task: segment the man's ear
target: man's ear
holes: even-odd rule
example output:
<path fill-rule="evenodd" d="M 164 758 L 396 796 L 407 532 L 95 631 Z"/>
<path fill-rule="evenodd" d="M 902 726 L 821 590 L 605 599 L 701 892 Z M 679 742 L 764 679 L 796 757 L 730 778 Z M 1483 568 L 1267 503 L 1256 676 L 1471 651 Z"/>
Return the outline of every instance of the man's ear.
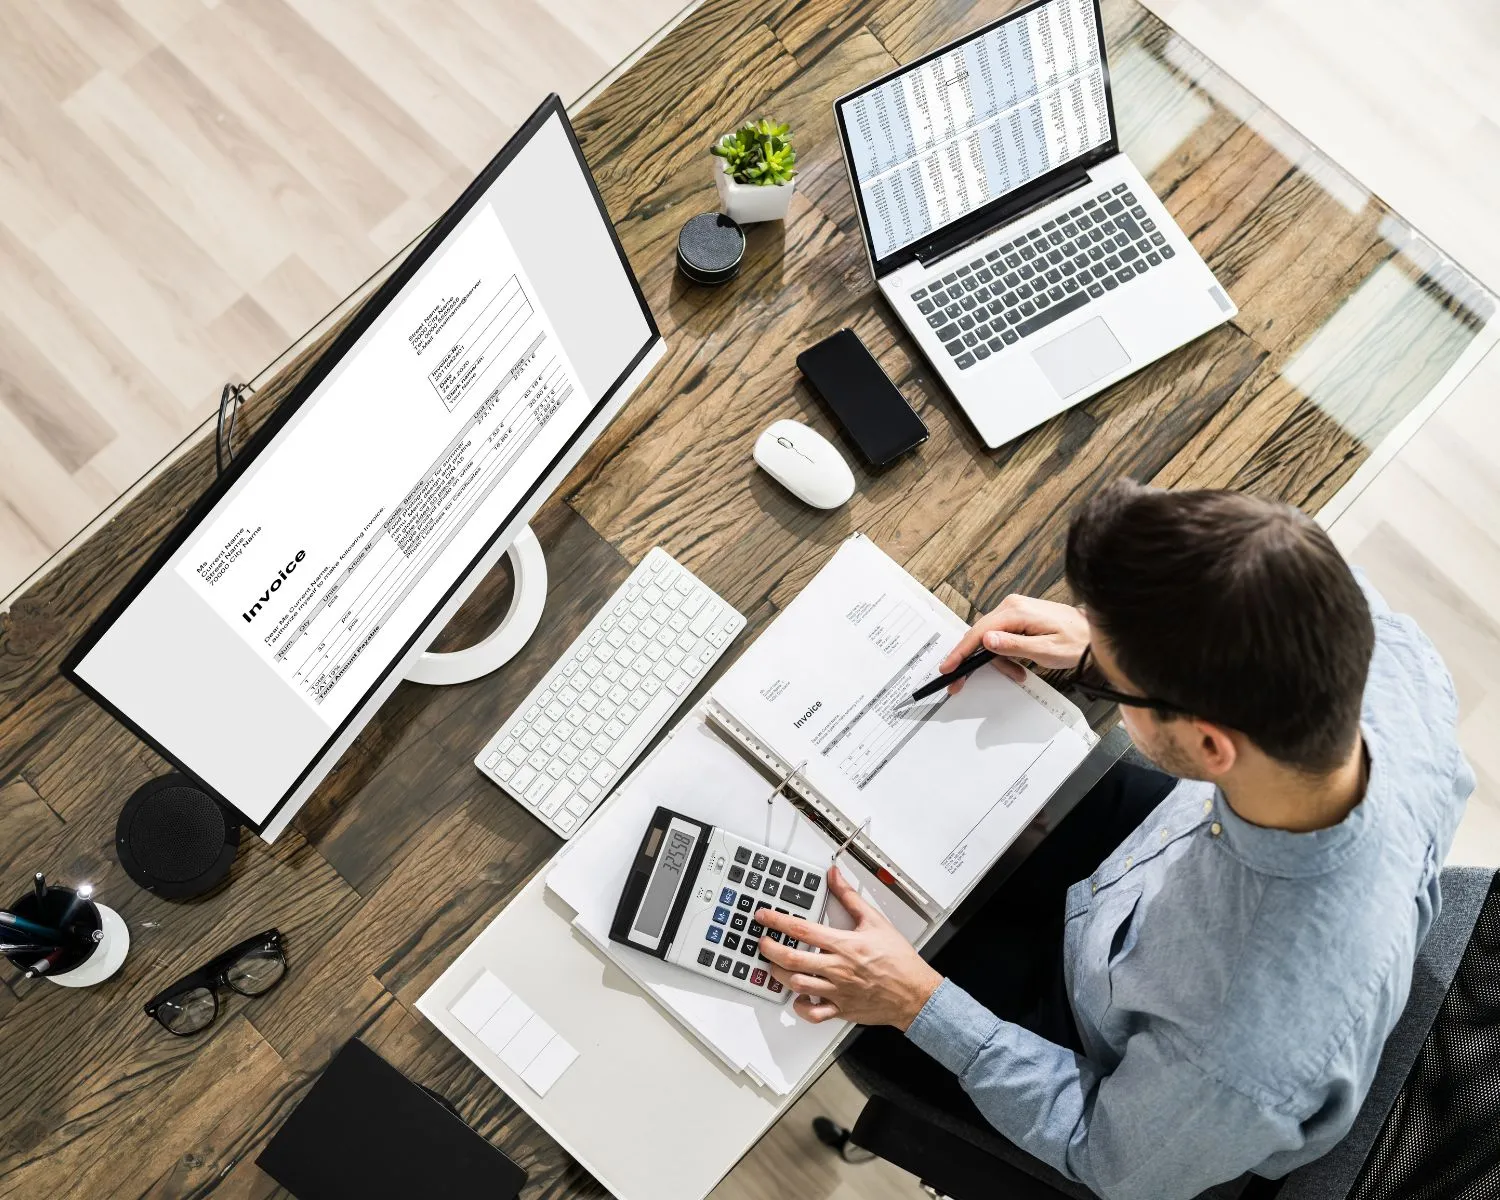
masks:
<path fill-rule="evenodd" d="M 1206 774 L 1211 778 L 1218 778 L 1228 773 L 1238 760 L 1238 747 L 1234 738 L 1228 730 L 1210 722 L 1194 718 L 1189 721 L 1189 727 L 1192 750 Z"/>

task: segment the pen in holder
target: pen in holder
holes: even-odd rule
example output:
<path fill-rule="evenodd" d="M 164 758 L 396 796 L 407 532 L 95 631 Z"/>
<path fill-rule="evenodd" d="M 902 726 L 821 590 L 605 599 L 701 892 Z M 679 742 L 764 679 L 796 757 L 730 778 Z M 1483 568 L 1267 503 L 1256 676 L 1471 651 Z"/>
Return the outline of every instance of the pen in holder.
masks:
<path fill-rule="evenodd" d="M 87 987 L 109 978 L 121 967 L 129 947 L 129 932 L 122 918 L 113 910 L 93 900 L 91 885 L 81 883 L 76 889 L 47 884 L 44 876 L 37 872 L 32 889 L 16 900 L 0 918 L 0 945 L 5 945 L 5 957 L 29 976 L 40 975 L 63 987 Z"/>

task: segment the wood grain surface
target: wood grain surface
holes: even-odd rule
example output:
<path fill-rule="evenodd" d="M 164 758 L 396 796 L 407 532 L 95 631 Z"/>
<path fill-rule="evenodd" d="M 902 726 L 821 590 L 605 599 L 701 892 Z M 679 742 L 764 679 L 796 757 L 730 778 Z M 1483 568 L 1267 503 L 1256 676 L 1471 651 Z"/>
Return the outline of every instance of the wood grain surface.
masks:
<path fill-rule="evenodd" d="M 165 902 L 133 888 L 112 855 L 113 822 L 126 795 L 165 765 L 57 676 L 57 662 L 212 478 L 212 445 L 203 444 L 175 464 L 0 620 L 0 878 L 17 894 L 37 867 L 62 881 L 88 878 L 129 923 L 135 940 L 121 975 L 81 994 L 0 973 L 0 1196 L 273 1196 L 252 1160 L 341 1042 L 357 1034 L 413 1077 L 453 1098 L 466 1118 L 532 1173 L 527 1196 L 595 1196 L 603 1189 L 413 1011 L 414 999 L 559 846 L 554 837 L 474 771 L 471 756 L 651 545 L 663 545 L 750 617 L 753 638 L 850 532 L 862 530 L 959 609 L 985 610 L 1010 591 L 1057 592 L 1067 519 L 1081 499 L 1120 474 L 1172 486 L 1235 486 L 1316 510 L 1457 359 L 1483 318 L 1404 246 L 1402 223 L 1373 197 L 1353 208 L 1321 183 L 1332 166 L 1293 150 L 1277 121 L 1131 0 L 1105 3 L 1118 111 L 1144 152 L 1158 114 L 1192 112 L 1173 142 L 1141 167 L 1241 307 L 1240 317 L 997 452 L 986 452 L 874 291 L 832 122 L 831 101 L 840 93 L 1006 11 L 1004 0 L 709 0 L 577 117 L 580 140 L 670 348 L 664 363 L 534 521 L 550 563 L 550 597 L 538 635 L 505 671 L 459 688 L 400 687 L 274 847 L 246 838 L 227 887 L 190 905 Z M 840 440 L 794 369 L 799 349 L 845 325 L 856 329 L 930 427 L 930 441 L 883 473 L 856 466 L 856 497 L 831 514 L 807 510 L 752 467 L 750 447 L 760 428 L 793 415 Z M 793 124 L 801 173 L 788 222 L 752 227 L 741 277 L 717 291 L 689 286 L 673 269 L 676 231 L 690 215 L 716 207 L 707 147 L 714 135 L 762 113 Z M 229 999 L 214 1029 L 197 1039 L 173 1039 L 140 1013 L 145 998 L 232 942 L 274 924 L 288 936 L 291 977 L 262 1000 Z M 502 574 L 477 591 L 445 636 L 459 644 L 491 625 L 509 587 Z M 317 345 L 246 408 L 252 426 L 318 352 Z"/>

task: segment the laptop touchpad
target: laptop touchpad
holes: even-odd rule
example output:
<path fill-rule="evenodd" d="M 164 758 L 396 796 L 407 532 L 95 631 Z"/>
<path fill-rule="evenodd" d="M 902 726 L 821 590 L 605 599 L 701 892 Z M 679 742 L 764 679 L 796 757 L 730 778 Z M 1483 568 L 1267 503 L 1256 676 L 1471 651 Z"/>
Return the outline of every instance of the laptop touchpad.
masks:
<path fill-rule="evenodd" d="M 1077 328 L 1033 351 L 1033 356 L 1060 397 L 1068 397 L 1127 364 L 1131 360 L 1102 317 L 1095 317 Z"/>

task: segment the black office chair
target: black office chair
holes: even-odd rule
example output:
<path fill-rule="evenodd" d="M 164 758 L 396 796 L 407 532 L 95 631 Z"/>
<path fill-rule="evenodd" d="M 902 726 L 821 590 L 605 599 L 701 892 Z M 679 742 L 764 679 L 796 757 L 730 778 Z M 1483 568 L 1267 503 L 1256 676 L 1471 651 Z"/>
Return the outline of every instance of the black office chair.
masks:
<path fill-rule="evenodd" d="M 1202 1194 L 1205 1200 L 1491 1200 L 1500 1195 L 1500 872 L 1464 867 L 1443 872 L 1443 908 L 1419 954 L 1407 1005 L 1384 1050 L 1377 1076 L 1349 1134 L 1324 1157 L 1275 1182 L 1248 1175 Z M 1087 1200 L 1093 1194 L 1014 1146 L 989 1126 L 947 1112 L 903 1090 L 855 1052 L 843 1060 L 844 1070 L 870 1098 L 846 1141 L 915 1174 L 930 1191 L 957 1200 Z"/>

